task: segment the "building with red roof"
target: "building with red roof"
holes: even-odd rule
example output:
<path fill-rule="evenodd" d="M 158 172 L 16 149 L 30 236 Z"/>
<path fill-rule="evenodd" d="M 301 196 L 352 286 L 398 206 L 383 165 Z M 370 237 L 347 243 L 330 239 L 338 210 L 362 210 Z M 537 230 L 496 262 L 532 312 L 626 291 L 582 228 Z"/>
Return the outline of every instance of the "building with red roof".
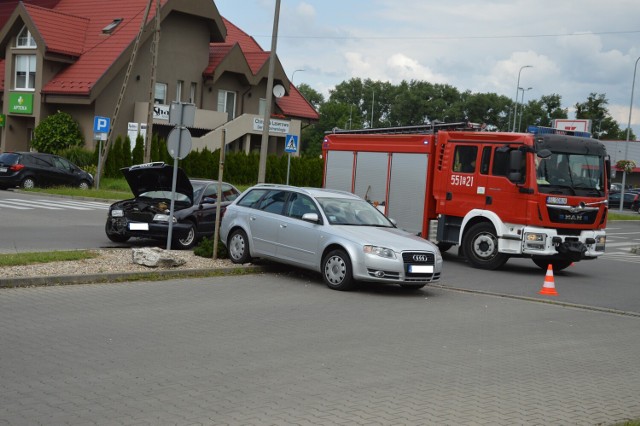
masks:
<path fill-rule="evenodd" d="M 153 95 L 153 132 L 165 137 L 173 127 L 168 123 L 171 102 L 191 102 L 197 107 L 192 133 L 194 149 L 218 149 L 225 129 L 226 143 L 233 149 L 249 152 L 260 149 L 270 55 L 254 39 L 220 15 L 212 0 L 160 0 L 160 38 L 155 76 L 155 84 L 151 84 L 153 73 L 153 38 L 155 30 L 156 1 L 142 0 L 10 0 L 0 3 L 0 70 L 0 93 L 4 127 L 0 127 L 0 151 L 28 150 L 35 128 L 44 118 L 59 111 L 70 113 L 80 125 L 87 149 L 94 149 L 98 135 L 94 131 L 94 118 L 99 116 L 112 118 L 114 135 L 128 136 L 131 123 L 147 123 L 150 99 Z M 277 96 L 273 98 L 269 153 L 283 153 L 285 134 L 299 135 L 303 124 L 318 120 L 318 114 L 290 82 L 278 59 L 275 65 L 274 82 Z M 126 87 L 121 91 L 146 12 L 147 17 Z M 123 100 L 115 120 L 116 105 L 122 93 Z"/>

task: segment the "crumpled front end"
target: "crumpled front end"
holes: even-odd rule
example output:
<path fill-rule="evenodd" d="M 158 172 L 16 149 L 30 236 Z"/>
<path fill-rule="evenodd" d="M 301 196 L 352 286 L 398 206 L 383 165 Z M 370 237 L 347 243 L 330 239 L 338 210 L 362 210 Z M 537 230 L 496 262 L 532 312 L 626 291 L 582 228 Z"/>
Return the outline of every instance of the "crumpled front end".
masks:
<path fill-rule="evenodd" d="M 151 200 L 147 201 L 135 200 L 127 200 L 122 202 L 114 204 L 110 208 L 105 229 L 106 233 L 111 236 L 118 236 L 122 239 L 127 239 L 132 237 L 143 238 L 166 238 L 168 234 L 170 212 L 168 203 L 163 200 Z M 183 238 L 189 233 L 190 225 L 177 223 L 174 216 L 172 231 L 173 236 L 179 238 Z"/>

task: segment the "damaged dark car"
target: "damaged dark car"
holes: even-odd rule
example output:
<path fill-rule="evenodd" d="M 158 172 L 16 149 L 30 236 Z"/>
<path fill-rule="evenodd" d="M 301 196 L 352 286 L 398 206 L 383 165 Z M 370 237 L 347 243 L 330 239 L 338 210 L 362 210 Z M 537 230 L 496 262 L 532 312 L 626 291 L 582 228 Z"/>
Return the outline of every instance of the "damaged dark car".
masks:
<path fill-rule="evenodd" d="M 123 243 L 132 238 L 154 239 L 164 241 L 168 239 L 173 176 L 174 168 L 162 162 L 155 162 L 128 167 L 121 170 L 132 191 L 134 198 L 116 202 L 110 206 L 105 228 L 106 235 L 112 242 Z M 171 249 L 191 249 L 201 237 L 212 237 L 214 233 L 218 196 L 218 181 L 201 179 L 189 179 L 181 168 L 176 169 L 176 185 L 172 231 Z M 233 185 L 222 182 L 221 187 L 221 212 L 241 193 Z"/>

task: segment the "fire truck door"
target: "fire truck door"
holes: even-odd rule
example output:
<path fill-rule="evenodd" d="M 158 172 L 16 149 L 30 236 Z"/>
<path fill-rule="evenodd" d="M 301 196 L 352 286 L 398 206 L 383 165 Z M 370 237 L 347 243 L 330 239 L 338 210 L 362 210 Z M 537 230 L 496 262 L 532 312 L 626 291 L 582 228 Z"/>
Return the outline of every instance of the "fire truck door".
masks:
<path fill-rule="evenodd" d="M 482 169 L 482 146 L 477 144 L 452 143 L 453 155 L 449 172 L 449 177 L 446 188 L 444 208 L 440 211 L 450 216 L 464 217 L 471 209 L 484 209 L 486 204 L 486 183 L 487 179 L 486 170 Z"/>
<path fill-rule="evenodd" d="M 324 179 L 324 188 L 336 189 L 351 192 L 352 190 L 354 155 L 353 151 L 328 151 L 326 154 L 326 167 Z"/>
<path fill-rule="evenodd" d="M 485 149 L 493 150 L 491 165 L 488 176 L 486 188 L 487 202 L 487 209 L 491 210 L 499 214 L 499 215 L 504 222 L 519 223 L 525 223 L 527 219 L 527 200 L 529 196 L 526 192 L 522 192 L 519 186 L 509 181 L 507 177 L 509 170 L 509 150 L 504 150 L 498 147 L 491 148 L 487 146 Z M 523 175 L 526 175 L 523 168 Z"/>
<path fill-rule="evenodd" d="M 389 154 L 385 152 L 358 152 L 357 155 L 354 188 L 354 193 L 368 201 L 375 206 L 386 215 L 387 180 L 389 165 Z"/>
<path fill-rule="evenodd" d="M 425 153 L 392 153 L 387 211 L 387 216 L 395 220 L 400 228 L 417 235 L 422 232 L 424 218 L 426 214 L 425 197 L 426 199 L 427 175 L 429 156 Z"/>

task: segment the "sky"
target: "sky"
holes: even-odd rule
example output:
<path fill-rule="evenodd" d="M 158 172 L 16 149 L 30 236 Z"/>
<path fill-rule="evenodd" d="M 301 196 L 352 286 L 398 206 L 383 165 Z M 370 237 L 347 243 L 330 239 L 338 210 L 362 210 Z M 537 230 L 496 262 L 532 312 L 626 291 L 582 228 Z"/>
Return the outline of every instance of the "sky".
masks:
<path fill-rule="evenodd" d="M 524 102 L 546 95 L 560 94 L 563 108 L 569 108 L 569 118 L 574 118 L 574 105 L 586 101 L 590 93 L 604 94 L 609 101 L 608 110 L 623 130 L 627 127 L 635 65 L 640 53 L 640 1 L 636 0 L 482 0 L 450 0 L 446 1 L 412 0 L 281 0 L 276 52 L 290 79 L 297 85 L 304 82 L 327 97 L 330 90 L 343 81 L 356 78 L 386 81 L 397 84 L 403 80 L 418 80 L 451 85 L 462 91 L 477 93 L 495 93 L 515 99 L 520 76 L 520 87 L 525 89 Z M 220 13 L 251 36 L 266 50 L 270 50 L 275 12 L 276 0 L 214 0 Z M 631 123 L 635 134 L 640 136 L 640 81 L 635 88 Z"/>

